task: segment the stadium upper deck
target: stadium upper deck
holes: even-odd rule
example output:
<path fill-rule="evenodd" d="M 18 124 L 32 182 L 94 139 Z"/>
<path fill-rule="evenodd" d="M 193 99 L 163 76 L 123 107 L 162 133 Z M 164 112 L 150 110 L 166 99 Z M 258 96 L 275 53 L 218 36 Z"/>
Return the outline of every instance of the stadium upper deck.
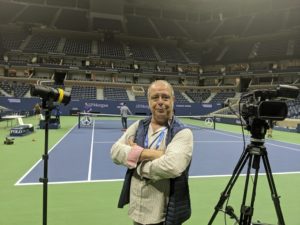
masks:
<path fill-rule="evenodd" d="M 167 3 L 140 1 L 120 1 L 122 10 L 118 15 L 101 13 L 95 13 L 91 7 L 95 2 L 91 1 L 77 0 L 58 1 L 54 0 L 0 0 L 0 25 L 1 29 L 0 50 L 0 75 L 12 77 L 29 77 L 33 79 L 50 79 L 57 69 L 67 72 L 66 80 L 77 82 L 105 82 L 113 84 L 147 84 L 154 79 L 167 79 L 182 88 L 189 89 L 205 88 L 245 90 L 252 87 L 274 85 L 280 83 L 299 85 L 300 57 L 300 33 L 298 29 L 300 25 L 300 3 L 290 0 L 282 4 L 278 1 L 250 1 L 228 0 L 232 4 L 218 5 L 216 1 L 187 1 L 185 6 L 174 0 L 171 5 Z M 201 9 L 195 10 L 201 3 Z"/>

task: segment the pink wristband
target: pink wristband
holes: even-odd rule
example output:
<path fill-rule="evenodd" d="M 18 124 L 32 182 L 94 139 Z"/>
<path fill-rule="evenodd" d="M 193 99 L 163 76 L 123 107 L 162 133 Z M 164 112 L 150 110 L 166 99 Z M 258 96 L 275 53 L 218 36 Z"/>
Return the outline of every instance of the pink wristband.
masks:
<path fill-rule="evenodd" d="M 134 145 L 128 155 L 127 159 L 127 163 L 128 167 L 132 169 L 132 168 L 136 168 L 138 160 L 139 160 L 141 153 L 141 152 L 145 149 L 137 145 L 135 145 L 135 147 Z"/>

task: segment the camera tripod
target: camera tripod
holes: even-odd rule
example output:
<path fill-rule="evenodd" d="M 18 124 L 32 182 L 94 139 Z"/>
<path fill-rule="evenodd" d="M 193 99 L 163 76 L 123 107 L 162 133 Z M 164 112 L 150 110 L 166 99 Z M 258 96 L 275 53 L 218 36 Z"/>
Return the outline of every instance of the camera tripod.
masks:
<path fill-rule="evenodd" d="M 254 210 L 254 205 L 256 194 L 256 190 L 260 165 L 262 159 L 265 170 L 268 182 L 278 221 L 278 225 L 285 225 L 284 219 L 280 205 L 280 201 L 276 189 L 270 165 L 266 148 L 264 145 L 264 139 L 266 132 L 268 128 L 268 123 L 264 120 L 254 118 L 252 125 L 246 128 L 251 132 L 251 142 L 247 146 L 245 150 L 242 154 L 225 189 L 221 194 L 220 198 L 214 209 L 215 210 L 208 224 L 208 225 L 212 224 L 219 211 L 221 211 L 226 200 L 230 195 L 231 191 L 241 172 L 248 160 L 248 166 L 247 170 L 243 196 L 239 221 L 238 220 L 239 225 L 251 225 L 251 222 Z M 248 187 L 251 169 L 251 167 L 255 170 L 255 174 L 253 184 L 250 206 L 246 206 Z"/>

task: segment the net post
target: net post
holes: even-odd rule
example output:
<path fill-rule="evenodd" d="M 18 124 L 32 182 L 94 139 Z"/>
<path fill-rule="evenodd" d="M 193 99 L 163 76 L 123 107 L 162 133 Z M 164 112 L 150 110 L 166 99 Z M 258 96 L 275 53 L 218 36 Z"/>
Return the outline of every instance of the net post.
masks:
<path fill-rule="evenodd" d="M 78 129 L 80 129 L 80 125 L 81 117 L 81 113 L 79 111 L 78 116 Z"/>
<path fill-rule="evenodd" d="M 216 130 L 216 117 L 217 116 L 213 115 L 213 129 Z"/>

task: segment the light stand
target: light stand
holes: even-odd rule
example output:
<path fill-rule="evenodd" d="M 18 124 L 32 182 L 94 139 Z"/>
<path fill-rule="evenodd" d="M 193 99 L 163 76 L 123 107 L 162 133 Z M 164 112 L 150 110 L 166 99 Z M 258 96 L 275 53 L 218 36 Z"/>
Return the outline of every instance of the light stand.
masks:
<path fill-rule="evenodd" d="M 58 88 L 53 88 L 45 86 L 37 85 L 32 85 L 30 90 L 31 96 L 36 96 L 42 98 L 42 108 L 44 109 L 45 113 L 45 127 L 44 125 L 45 131 L 45 140 L 44 153 L 42 157 L 42 158 L 44 162 L 44 176 L 38 180 L 42 183 L 43 183 L 43 225 L 47 225 L 47 202 L 48 180 L 48 138 L 49 124 L 51 115 L 51 111 L 55 108 L 54 102 L 60 103 L 64 103 L 66 105 L 70 102 L 71 98 L 71 97 L 70 93 L 66 92 L 62 89 Z"/>
<path fill-rule="evenodd" d="M 53 101 L 51 98 L 48 100 L 43 99 L 42 104 L 42 108 L 44 109 L 45 115 L 45 136 L 44 149 L 44 153 L 42 156 L 42 157 L 44 164 L 44 170 L 43 177 L 38 180 L 42 183 L 43 183 L 43 225 L 47 225 L 47 204 L 48 184 L 48 157 L 49 159 L 48 152 L 48 147 L 49 127 L 49 123 L 51 116 L 51 112 L 54 107 Z"/>
<path fill-rule="evenodd" d="M 278 221 L 278 225 L 285 225 L 284 219 L 280 205 L 279 197 L 277 193 L 272 173 L 270 164 L 268 158 L 268 154 L 265 146 L 264 145 L 264 139 L 268 126 L 267 121 L 255 118 L 254 119 L 250 130 L 251 134 L 251 143 L 247 147 L 241 156 L 226 187 L 224 191 L 222 192 L 219 200 L 216 206 L 215 205 L 215 210 L 208 224 L 208 225 L 212 224 L 219 211 L 221 211 L 226 200 L 230 195 L 232 189 L 239 176 L 247 161 L 248 161 L 248 165 L 244 189 L 244 191 L 240 214 L 239 225 L 251 225 L 251 222 L 254 210 L 254 205 L 256 194 L 256 190 L 258 178 L 258 174 L 260 166 L 260 160 L 262 159 L 266 174 L 268 182 Z M 246 206 L 246 201 L 248 189 L 251 167 L 255 170 L 255 174 L 253 184 L 250 206 Z"/>

